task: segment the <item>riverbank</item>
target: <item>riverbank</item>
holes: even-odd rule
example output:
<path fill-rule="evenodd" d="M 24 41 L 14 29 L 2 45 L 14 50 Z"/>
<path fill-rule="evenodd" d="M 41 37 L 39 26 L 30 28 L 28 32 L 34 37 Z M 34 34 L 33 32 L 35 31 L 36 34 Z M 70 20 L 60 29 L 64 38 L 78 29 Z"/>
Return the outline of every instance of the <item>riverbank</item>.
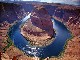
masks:
<path fill-rule="evenodd" d="M 67 44 L 65 50 L 64 48 L 64 53 L 62 53 L 62 56 L 58 57 L 49 57 L 51 58 L 48 57 L 44 59 L 42 59 L 38 57 L 33 57 L 27 56 L 24 52 L 20 51 L 17 47 L 11 45 L 9 48 L 8 47 L 4 54 L 3 52 L 2 52 L 1 59 L 4 60 L 12 60 L 14 58 L 17 60 L 27 60 L 25 59 L 30 60 L 80 60 L 80 31 L 79 33 L 80 29 L 80 25 L 79 22 L 76 24 L 70 24 L 69 22 L 69 24 L 62 21 L 64 25 L 65 24 L 66 25 L 69 30 L 70 30 L 74 37 L 70 39 L 67 40 Z M 3 51 L 2 49 L 6 46 L 7 46 L 6 41 L 7 43 L 7 38 L 9 38 L 5 35 L 8 33 L 5 33 L 9 30 L 6 31 L 7 28 L 10 28 L 8 27 L 4 28 L 3 27 L 0 31 L 0 51 Z M 61 21 L 61 20 L 62 19 L 58 20 Z M 58 19 L 57 16 L 56 18 Z M 5 11 L 7 11 L 6 9 Z M 63 9 L 63 6 L 62 7 Z M 67 9 L 68 9 L 68 8 L 67 7 Z M 50 8 L 50 10 L 51 10 L 51 9 Z M 19 13 L 19 15 L 20 15 L 20 14 Z M 4 20 L 3 19 L 3 21 L 4 21 Z M 10 19 L 10 21 L 11 21 L 11 20 Z M 75 25 L 76 25 L 76 26 L 75 27 Z M 1 27 L 0 26 L 0 28 L 1 28 Z"/>
<path fill-rule="evenodd" d="M 62 25 L 62 27 L 63 27 L 63 26 Z M 60 29 L 60 31 L 61 31 L 61 30 Z M 64 31 L 63 30 L 63 32 L 64 32 Z M 16 33 L 17 33 L 17 32 L 16 31 Z M 16 37 L 16 39 L 17 39 L 17 38 Z M 20 41 L 20 40 L 19 39 L 19 41 Z M 56 47 L 56 46 L 55 45 L 55 47 Z M 51 47 L 51 49 L 52 49 L 52 48 Z M 53 52 L 53 51 L 52 50 L 52 52 Z"/>
<path fill-rule="evenodd" d="M 46 35 L 45 34 L 41 36 L 36 36 L 29 34 L 25 31 L 23 30 L 24 26 L 22 26 L 21 29 L 21 33 L 24 38 L 26 38 L 26 40 L 28 40 L 30 44 L 30 45 L 35 46 L 40 46 L 38 47 L 50 45 L 54 40 L 56 38 L 52 37 L 49 37 Z M 48 38 L 47 39 L 47 37 L 48 37 Z"/>
<path fill-rule="evenodd" d="M 79 35 L 80 31 L 80 28 L 79 30 L 80 27 L 79 28 L 80 25 L 79 23 L 76 24 L 72 23 L 72 24 L 68 21 L 69 22 L 64 22 L 63 19 L 58 18 L 60 17 L 53 16 L 53 18 L 59 21 L 65 25 L 66 27 L 67 25 L 68 31 L 69 29 L 72 35 L 72 37 L 71 38 L 67 40 L 65 45 L 64 50 L 59 57 L 52 57 L 48 59 L 51 60 L 77 60 L 75 59 L 79 60 L 80 59 L 79 55 L 80 56 L 80 55 L 79 52 L 80 54 L 79 50 L 80 48 L 79 47 L 80 35 L 79 37 L 80 33 Z M 76 29 L 76 30 L 75 31 L 75 29 Z M 77 32 L 76 33 L 76 31 L 77 31 Z M 78 50 L 77 51 L 77 49 L 78 49 Z"/>
<path fill-rule="evenodd" d="M 21 34 L 27 39 L 25 40 L 29 39 L 27 40 L 31 42 L 29 43 L 33 46 L 41 46 L 39 47 L 43 46 L 46 46 L 51 44 L 52 41 L 53 43 L 55 36 L 54 38 L 55 32 L 53 26 L 53 24 L 51 20 L 51 16 L 49 15 L 47 10 L 42 6 L 38 6 L 40 7 L 37 6 L 35 7 L 34 8 L 32 12 L 31 11 L 30 19 L 27 20 L 27 22 L 25 22 L 23 26 L 21 28 Z M 46 17 L 46 18 L 45 19 L 45 17 Z"/>

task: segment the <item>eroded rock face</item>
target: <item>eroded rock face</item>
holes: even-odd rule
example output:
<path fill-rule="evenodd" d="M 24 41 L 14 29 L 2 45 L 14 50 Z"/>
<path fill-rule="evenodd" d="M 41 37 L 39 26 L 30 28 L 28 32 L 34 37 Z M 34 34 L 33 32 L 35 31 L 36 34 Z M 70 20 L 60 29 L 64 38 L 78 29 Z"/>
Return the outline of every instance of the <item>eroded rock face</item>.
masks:
<path fill-rule="evenodd" d="M 72 33 L 72 35 L 76 36 L 80 35 L 80 8 L 76 6 L 64 5 L 65 6 L 60 6 L 56 9 L 55 10 L 53 17 L 54 19 L 59 21 L 65 23 L 65 24 L 67 27 Z M 76 33 L 76 31 L 77 31 L 77 32 Z"/>
<path fill-rule="evenodd" d="M 34 9 L 31 13 L 30 19 L 25 23 L 21 29 L 21 34 L 25 37 L 29 39 L 31 44 L 37 46 L 44 46 L 49 44 L 54 40 L 52 38 L 55 32 L 54 31 L 53 27 L 53 23 L 52 23 L 50 15 L 48 15 L 48 13 L 44 7 L 41 7 Z M 52 40 L 51 41 L 51 39 L 52 39 Z"/>

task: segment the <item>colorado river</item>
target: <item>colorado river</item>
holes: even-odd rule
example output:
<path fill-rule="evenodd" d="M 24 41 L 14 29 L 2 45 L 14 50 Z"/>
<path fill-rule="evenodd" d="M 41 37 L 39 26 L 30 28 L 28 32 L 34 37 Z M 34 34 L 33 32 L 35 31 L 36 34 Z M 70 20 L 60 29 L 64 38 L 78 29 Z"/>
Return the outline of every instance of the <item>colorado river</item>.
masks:
<path fill-rule="evenodd" d="M 58 21 L 53 18 L 51 19 L 53 23 L 53 27 L 56 31 L 56 34 L 55 39 L 50 45 L 43 47 L 38 47 L 32 46 L 28 43 L 30 42 L 28 41 L 22 36 L 20 32 L 20 28 L 21 24 L 25 23 L 26 22 L 29 17 L 30 19 L 30 13 L 29 15 L 25 17 L 25 18 L 18 22 L 10 28 L 9 35 L 9 36 L 13 42 L 16 47 L 17 47 L 28 55 L 33 56 L 35 56 L 43 58 L 54 56 L 58 56 L 60 53 L 61 52 L 63 51 L 64 47 L 65 44 L 67 40 L 71 37 L 71 33 L 69 31 L 65 26 L 65 25 Z"/>

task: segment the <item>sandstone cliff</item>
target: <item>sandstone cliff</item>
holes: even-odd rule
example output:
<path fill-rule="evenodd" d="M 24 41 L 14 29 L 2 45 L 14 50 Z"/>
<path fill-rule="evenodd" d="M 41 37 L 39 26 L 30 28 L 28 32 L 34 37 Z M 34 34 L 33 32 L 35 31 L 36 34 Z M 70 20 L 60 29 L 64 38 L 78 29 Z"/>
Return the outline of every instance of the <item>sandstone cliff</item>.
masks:
<path fill-rule="evenodd" d="M 51 42 L 50 38 L 51 40 L 55 32 L 54 31 L 53 27 L 53 23 L 52 23 L 50 15 L 49 16 L 47 10 L 43 7 L 42 6 L 40 7 L 38 9 L 38 7 L 31 12 L 31 17 L 30 18 L 24 25 L 21 29 L 21 34 L 25 37 L 29 38 L 29 40 L 33 43 L 31 44 L 38 45 L 46 45 Z"/>

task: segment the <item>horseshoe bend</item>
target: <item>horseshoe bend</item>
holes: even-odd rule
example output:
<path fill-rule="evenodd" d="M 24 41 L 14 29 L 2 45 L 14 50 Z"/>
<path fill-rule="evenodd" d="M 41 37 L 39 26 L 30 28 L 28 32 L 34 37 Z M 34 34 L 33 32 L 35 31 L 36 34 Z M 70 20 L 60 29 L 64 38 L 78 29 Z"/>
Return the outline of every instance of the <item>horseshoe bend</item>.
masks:
<path fill-rule="evenodd" d="M 46 46 L 50 44 L 54 41 L 55 30 L 53 28 L 53 22 L 51 21 L 51 17 L 50 16 L 45 8 L 41 6 L 42 7 L 35 7 L 35 9 L 31 12 L 31 16 L 30 17 L 21 27 L 21 34 L 27 39 L 25 40 L 29 40 L 31 45 L 33 46 L 37 46 L 41 47 L 42 46 Z"/>

